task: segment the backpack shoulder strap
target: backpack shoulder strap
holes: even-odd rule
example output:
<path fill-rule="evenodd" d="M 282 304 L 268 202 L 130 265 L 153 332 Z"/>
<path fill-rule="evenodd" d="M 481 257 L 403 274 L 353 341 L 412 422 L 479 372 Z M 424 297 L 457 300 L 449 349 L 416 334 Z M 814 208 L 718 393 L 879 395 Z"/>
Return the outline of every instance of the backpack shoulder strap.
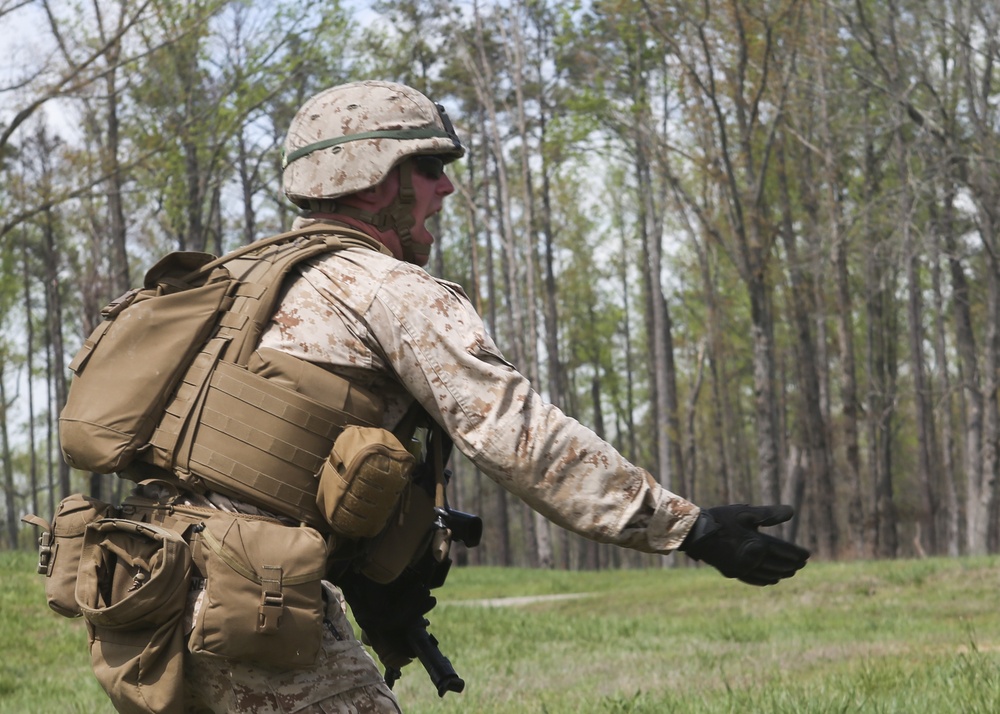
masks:
<path fill-rule="evenodd" d="M 300 238 L 320 236 L 336 236 L 343 247 L 356 246 L 369 247 L 380 252 L 389 253 L 388 249 L 374 238 L 362 232 L 345 226 L 320 223 L 268 237 L 243 246 L 211 261 L 201 265 L 183 278 L 186 283 L 193 283 L 202 275 L 208 274 L 217 267 L 251 254 L 258 253 L 271 246 L 285 244 Z"/>
<path fill-rule="evenodd" d="M 318 224 L 307 228 L 289 232 L 258 241 L 199 268 L 199 273 L 224 264 L 239 282 L 232 305 L 220 320 L 219 336 L 227 338 L 229 342 L 221 358 L 242 366 L 246 365 L 277 305 L 284 280 L 294 266 L 315 256 L 352 247 L 359 247 L 388 252 L 382 244 L 366 234 L 344 227 L 327 224 Z"/>

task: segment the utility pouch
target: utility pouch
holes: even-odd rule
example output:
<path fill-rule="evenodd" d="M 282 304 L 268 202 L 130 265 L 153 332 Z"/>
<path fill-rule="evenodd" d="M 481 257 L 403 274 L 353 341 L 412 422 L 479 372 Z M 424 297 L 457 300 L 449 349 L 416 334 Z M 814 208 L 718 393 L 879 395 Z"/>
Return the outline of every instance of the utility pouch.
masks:
<path fill-rule="evenodd" d="M 192 536 L 193 557 L 204 592 L 200 594 L 188 643 L 189 652 L 249 662 L 275 669 L 290 669 L 308 666 L 314 663 L 321 645 L 324 606 L 321 584 L 326 565 L 327 545 L 321 534 L 310 526 L 292 527 L 273 520 L 220 512 L 205 519 Z"/>
<path fill-rule="evenodd" d="M 66 617 L 78 617 L 81 613 L 76 600 L 76 585 L 87 525 L 102 518 L 115 515 L 115 509 L 109 504 L 81 494 L 74 494 L 60 501 L 51 525 L 43 519 L 33 515 L 23 516 L 22 521 L 38 526 L 43 529 L 39 539 L 39 554 L 38 573 L 45 576 L 45 592 L 48 605 L 55 612 Z"/>
<path fill-rule="evenodd" d="M 397 505 L 415 464 L 415 457 L 406 450 L 395 435 L 384 429 L 372 427 L 348 426 L 337 437 L 329 457 L 324 463 L 320 475 L 316 498 L 317 506 L 336 535 L 351 539 L 370 538 L 382 531 Z"/>
<path fill-rule="evenodd" d="M 183 711 L 183 667 L 184 645 L 181 623 L 190 582 L 191 551 L 178 533 L 152 524 L 117 518 L 105 518 L 92 523 L 86 528 L 75 597 L 88 629 L 93 671 L 119 713 L 179 713 Z"/>

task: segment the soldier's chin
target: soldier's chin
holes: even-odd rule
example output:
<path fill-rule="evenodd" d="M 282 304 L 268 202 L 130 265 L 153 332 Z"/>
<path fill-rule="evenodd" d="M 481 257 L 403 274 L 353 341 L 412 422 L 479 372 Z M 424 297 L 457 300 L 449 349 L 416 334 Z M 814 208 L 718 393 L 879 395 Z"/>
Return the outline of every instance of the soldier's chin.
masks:
<path fill-rule="evenodd" d="M 421 235 L 412 235 L 411 250 L 415 258 L 414 262 L 420 265 L 425 265 L 429 259 L 434 241 L 434 237 L 428 233 Z"/>

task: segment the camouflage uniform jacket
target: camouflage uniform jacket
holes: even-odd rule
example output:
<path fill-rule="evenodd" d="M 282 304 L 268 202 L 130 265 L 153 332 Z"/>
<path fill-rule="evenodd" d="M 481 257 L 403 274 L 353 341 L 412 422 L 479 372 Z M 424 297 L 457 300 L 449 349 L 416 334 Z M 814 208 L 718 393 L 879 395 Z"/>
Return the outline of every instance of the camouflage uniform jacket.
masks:
<path fill-rule="evenodd" d="M 504 359 L 463 290 L 458 285 L 436 279 L 419 267 L 364 248 L 353 248 L 311 260 L 290 283 L 260 343 L 318 364 L 386 398 L 385 427 L 392 428 L 415 398 L 446 431 L 459 449 L 495 481 L 556 524 L 595 540 L 649 552 L 668 553 L 679 545 L 697 517 L 698 507 L 661 487 L 648 472 L 629 463 L 611 445 L 543 399 L 532 388 L 528 380 Z M 296 229 L 313 222 L 299 218 Z"/>

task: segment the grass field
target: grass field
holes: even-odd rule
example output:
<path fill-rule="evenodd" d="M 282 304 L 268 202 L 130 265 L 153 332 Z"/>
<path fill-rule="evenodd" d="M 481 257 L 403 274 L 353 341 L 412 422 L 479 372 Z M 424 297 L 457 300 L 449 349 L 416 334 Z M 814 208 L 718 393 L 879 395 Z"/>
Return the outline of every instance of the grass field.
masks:
<path fill-rule="evenodd" d="M 487 568 L 454 569 L 447 585 L 436 593 L 440 604 L 430 615 L 433 633 L 467 684 L 465 692 L 439 698 L 419 665 L 408 666 L 395 690 L 408 714 L 469 712 L 526 713 L 817 713 L 995 714 L 1000 708 L 1000 557 L 907 561 L 812 564 L 791 581 L 762 590 L 726 580 L 709 568 L 576 573 Z M 41 578 L 33 574 L 34 554 L 0 552 L 0 713 L 112 712 L 90 672 L 83 622 L 60 618 L 45 607 Z M 508 600 L 521 596 L 538 596 L 528 603 Z"/>

